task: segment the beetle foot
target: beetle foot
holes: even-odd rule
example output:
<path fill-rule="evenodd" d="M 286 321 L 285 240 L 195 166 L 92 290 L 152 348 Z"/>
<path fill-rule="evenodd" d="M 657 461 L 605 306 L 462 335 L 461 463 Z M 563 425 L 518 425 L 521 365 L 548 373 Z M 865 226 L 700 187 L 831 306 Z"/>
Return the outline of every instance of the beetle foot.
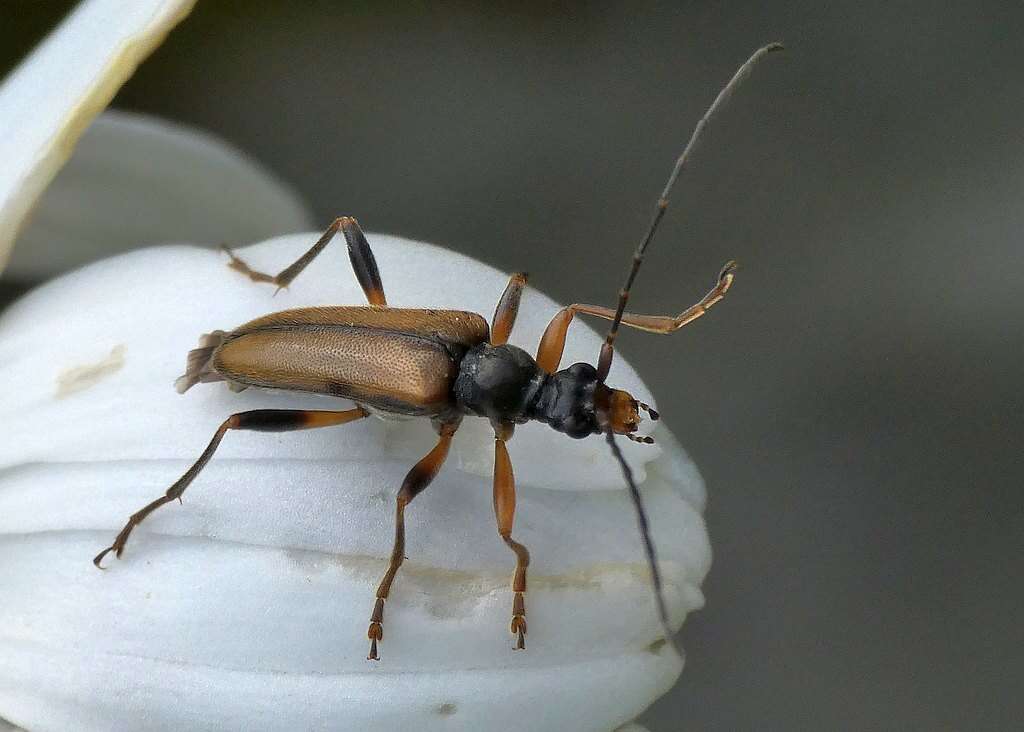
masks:
<path fill-rule="evenodd" d="M 263 282 L 275 284 L 282 286 L 277 277 L 253 270 L 245 261 L 240 258 L 226 245 L 222 244 L 220 248 L 229 256 L 228 266 L 238 272 L 248 277 L 255 282 Z"/>
<path fill-rule="evenodd" d="M 383 614 L 384 598 L 378 597 L 376 599 L 369 626 L 367 636 L 370 641 L 370 649 L 366 660 L 379 660 L 378 649 L 378 642 L 382 640 L 383 634 L 382 624 Z"/>
<path fill-rule="evenodd" d="M 104 570 L 107 569 L 100 564 L 105 557 L 109 552 L 114 552 L 115 558 L 120 559 L 123 550 L 123 546 L 119 547 L 115 544 L 103 550 L 93 559 L 93 564 L 99 569 Z"/>
<path fill-rule="evenodd" d="M 515 650 L 525 650 L 525 637 L 527 630 L 527 624 L 525 618 L 525 604 L 522 592 L 516 592 L 514 596 L 513 605 L 513 615 L 510 627 L 510 632 L 517 636 L 516 643 L 514 647 Z"/>
<path fill-rule="evenodd" d="M 367 660 L 379 660 L 378 649 L 377 642 L 382 640 L 382 627 L 381 623 L 371 622 L 367 634 L 371 642 L 370 649 Z"/>

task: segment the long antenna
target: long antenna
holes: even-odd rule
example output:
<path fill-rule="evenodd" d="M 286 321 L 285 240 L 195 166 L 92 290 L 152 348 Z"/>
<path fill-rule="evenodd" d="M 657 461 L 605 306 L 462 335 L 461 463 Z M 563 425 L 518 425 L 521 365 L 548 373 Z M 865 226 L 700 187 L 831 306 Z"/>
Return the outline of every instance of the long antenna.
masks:
<path fill-rule="evenodd" d="M 651 574 L 652 584 L 660 622 L 663 629 L 664 639 L 675 648 L 672 630 L 670 626 L 667 605 L 664 598 L 661 575 L 658 567 L 655 547 L 649 531 L 649 522 L 640 491 L 634 480 L 631 468 L 625 460 L 620 448 L 614 438 L 614 433 L 609 426 L 606 433 L 607 441 L 613 453 L 619 462 L 625 479 L 629 487 L 630 495 L 635 507 L 640 532 L 643 540 L 645 552 Z"/>
<path fill-rule="evenodd" d="M 781 43 L 771 43 L 757 50 L 735 73 L 697 124 L 686 147 L 675 163 L 667 182 L 658 200 L 655 212 L 647 231 L 634 252 L 631 269 L 619 294 L 619 300 L 615 315 L 601 350 L 597 371 L 598 381 L 604 382 L 610 369 L 613 353 L 613 346 L 631 289 L 647 248 L 650 243 L 667 208 L 670 193 L 677 179 L 687 164 L 689 156 L 705 127 L 713 116 L 731 95 L 735 88 L 748 76 L 759 61 L 770 53 L 785 49 Z"/>
<path fill-rule="evenodd" d="M 608 333 L 602 346 L 597 369 L 597 377 L 600 383 L 604 382 L 610 369 L 614 351 L 614 342 L 622 319 L 632 286 L 649 245 L 667 208 L 670 194 L 702 132 L 713 116 L 728 99 L 734 90 L 751 72 L 753 68 L 764 56 L 784 48 L 781 43 L 771 43 L 757 50 L 735 73 L 697 124 L 685 148 L 677 160 L 658 200 L 656 209 L 646 233 L 633 254 L 632 265 L 624 284 L 620 290 L 618 305 Z M 611 425 L 603 425 L 608 443 L 620 466 L 634 506 L 647 560 L 650 570 L 657 609 L 665 640 L 675 648 L 655 547 L 650 535 L 649 522 L 640 491 L 634 479 L 632 471 L 615 440 L 615 434 Z"/>

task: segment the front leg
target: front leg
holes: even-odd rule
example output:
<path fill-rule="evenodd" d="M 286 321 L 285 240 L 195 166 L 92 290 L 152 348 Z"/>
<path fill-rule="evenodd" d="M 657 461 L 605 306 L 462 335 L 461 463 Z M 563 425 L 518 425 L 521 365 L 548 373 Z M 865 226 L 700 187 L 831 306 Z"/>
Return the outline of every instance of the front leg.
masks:
<path fill-rule="evenodd" d="M 733 281 L 737 264 L 731 260 L 720 271 L 716 284 L 702 299 L 676 316 L 643 315 L 625 312 L 621 320 L 622 325 L 657 334 L 668 334 L 681 328 L 702 316 L 714 305 L 724 298 Z M 609 320 L 614 320 L 616 309 L 586 304 L 572 304 L 557 313 L 546 328 L 538 347 L 536 360 L 539 367 L 551 374 L 557 370 L 563 353 L 568 328 L 576 314 L 592 315 Z"/>
<path fill-rule="evenodd" d="M 513 469 L 505 443 L 512 435 L 514 427 L 512 423 L 495 423 L 495 451 L 493 497 L 499 535 L 515 554 L 517 562 L 512 581 L 512 589 L 514 593 L 510 631 L 516 638 L 515 650 L 525 649 L 525 637 L 527 630 L 524 595 L 527 587 L 527 569 L 531 558 L 526 547 L 511 538 L 515 512 L 516 499 Z"/>

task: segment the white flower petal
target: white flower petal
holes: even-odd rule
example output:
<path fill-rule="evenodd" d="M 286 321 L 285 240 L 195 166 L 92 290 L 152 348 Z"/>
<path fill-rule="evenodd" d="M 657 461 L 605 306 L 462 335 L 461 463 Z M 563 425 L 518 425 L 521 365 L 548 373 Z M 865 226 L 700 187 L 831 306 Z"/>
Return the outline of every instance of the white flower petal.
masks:
<path fill-rule="evenodd" d="M 181 246 L 139 251 L 77 271 L 35 291 L 0 319 L 0 381 L 15 385 L 0 411 L 8 437 L 0 446 L 0 583 L 9 599 L 0 609 L 0 716 L 30 729 L 150 727 L 297 729 L 504 729 L 509 719 L 530 730 L 611 730 L 635 717 L 677 678 L 682 660 L 662 644 L 634 515 L 618 469 L 601 438 L 572 441 L 539 424 L 521 426 L 510 444 L 518 485 L 516 537 L 531 549 L 528 651 L 514 654 L 508 634 L 512 556 L 496 535 L 491 504 L 492 436 L 484 420 L 466 419 L 441 476 L 407 511 L 408 554 L 387 607 L 381 663 L 365 662 L 365 630 L 375 588 L 391 549 L 394 492 L 411 464 L 429 449 L 434 435 L 425 420 L 365 423 L 292 434 L 231 433 L 180 506 L 159 510 L 134 534 L 123 559 L 101 574 L 89 562 L 134 510 L 160 494 L 182 472 L 228 413 L 258 406 L 330 408 L 340 401 L 276 392 L 230 394 L 224 384 L 201 385 L 180 397 L 171 386 L 199 332 L 236 325 L 260 313 L 307 304 L 358 303 L 362 298 L 341 247 L 322 256 L 279 297 L 227 269 L 218 254 Z M 683 451 L 660 429 L 661 448 L 623 444 L 643 482 L 675 626 L 703 601 L 699 586 L 709 562 L 700 477 Z M 468 258 L 392 237 L 370 235 L 391 305 L 451 307 L 490 313 L 508 277 Z M 532 350 L 556 305 L 541 294 L 527 292 L 512 341 Z M 252 265 L 275 271 L 306 248 L 316 235 L 283 237 L 243 252 Z M 582 324 L 575 324 L 563 363 L 596 357 L 601 339 Z M 624 361 L 614 364 L 612 383 L 647 399 L 647 390 Z"/>
<path fill-rule="evenodd" d="M 0 86 L 0 211 L 0 271 L 4 267 L 13 244 L 38 198 L 68 158 L 76 142 L 95 115 L 102 111 L 138 65 L 189 12 L 196 0 L 84 0 Z"/>
<path fill-rule="evenodd" d="M 109 111 L 98 117 L 83 135 L 70 160 L 39 200 L 30 222 L 19 239 L 6 272 L 9 277 L 37 280 L 105 256 L 145 245 L 174 241 L 245 244 L 285 233 L 303 231 L 315 225 L 307 206 L 288 188 L 252 160 L 211 135 L 150 117 Z"/>

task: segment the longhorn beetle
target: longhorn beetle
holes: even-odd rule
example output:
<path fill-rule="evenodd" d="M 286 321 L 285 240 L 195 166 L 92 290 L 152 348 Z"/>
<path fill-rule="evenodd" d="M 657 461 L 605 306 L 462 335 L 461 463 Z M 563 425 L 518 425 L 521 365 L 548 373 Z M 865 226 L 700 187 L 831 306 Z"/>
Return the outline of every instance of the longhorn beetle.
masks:
<path fill-rule="evenodd" d="M 515 554 L 511 629 L 517 650 L 525 648 L 525 601 L 529 551 L 511 536 L 516 503 L 513 470 L 506 447 L 516 425 L 536 419 L 575 439 L 603 433 L 624 474 L 636 511 L 650 570 L 657 608 L 666 639 L 672 636 L 653 544 L 639 490 L 614 438 L 616 434 L 650 445 L 654 439 L 636 435 L 643 411 L 656 421 L 659 413 L 626 392 L 606 386 L 620 324 L 655 333 L 672 333 L 700 317 L 726 294 L 733 280 L 736 264 L 730 260 L 719 273 L 716 284 L 700 301 L 674 317 L 625 313 L 629 294 L 647 248 L 667 208 L 669 195 L 705 125 L 761 58 L 783 47 L 775 42 L 759 49 L 740 67 L 703 116 L 671 172 L 647 230 L 636 249 L 615 309 L 576 303 L 559 311 L 545 330 L 534 358 L 508 342 L 526 280 L 525 274 L 514 273 L 498 303 L 489 328 L 485 318 L 473 312 L 388 307 L 374 255 L 355 218 L 338 217 L 308 252 L 275 276 L 255 271 L 228 249 L 229 266 L 256 281 L 286 288 L 341 230 L 346 240 L 351 263 L 369 306 L 332 306 L 295 309 L 263 316 L 229 332 L 215 331 L 201 337 L 199 347 L 188 353 L 186 373 L 175 382 L 180 394 L 200 382 L 226 381 L 233 390 L 258 387 L 324 394 L 350 399 L 356 407 L 338 411 L 261 409 L 237 413 L 225 419 L 197 461 L 160 497 L 133 514 L 112 544 L 92 560 L 97 567 L 111 550 L 119 559 L 132 530 L 157 508 L 179 498 L 206 465 L 229 430 L 284 431 L 340 425 L 370 416 L 372 410 L 430 418 L 439 436 L 436 446 L 409 471 L 397 495 L 394 543 L 389 565 L 377 590 L 368 628 L 369 660 L 378 660 L 378 644 L 383 638 L 384 605 L 404 557 L 404 513 L 407 506 L 437 476 L 464 415 L 489 418 L 495 433 L 493 493 L 499 535 Z M 582 362 L 558 371 L 569 325 L 577 313 L 612 321 L 595 367 Z"/>

